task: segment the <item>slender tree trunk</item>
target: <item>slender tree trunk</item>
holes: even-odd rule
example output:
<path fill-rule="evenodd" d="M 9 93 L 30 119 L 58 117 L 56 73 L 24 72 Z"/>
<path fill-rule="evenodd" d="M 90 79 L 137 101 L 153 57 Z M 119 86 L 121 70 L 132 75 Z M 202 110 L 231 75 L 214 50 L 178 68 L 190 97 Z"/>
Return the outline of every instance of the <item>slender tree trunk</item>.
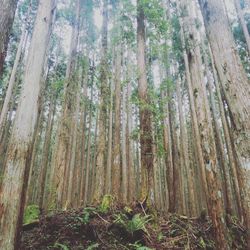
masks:
<path fill-rule="evenodd" d="M 114 78 L 115 84 L 115 116 L 114 123 L 115 121 L 114 132 L 114 141 L 113 156 L 112 177 L 112 192 L 115 198 L 118 199 L 122 197 L 120 197 L 121 179 L 121 146 L 120 148 L 121 142 L 121 59 L 122 61 L 121 52 L 121 46 L 120 43 L 116 51 L 115 66 L 115 80 Z"/>
<path fill-rule="evenodd" d="M 122 95 L 122 110 L 123 114 L 122 119 L 122 138 L 121 142 L 122 148 L 121 147 L 122 163 L 122 186 L 121 184 L 122 190 L 122 199 L 124 204 L 128 203 L 127 202 L 128 196 L 128 172 L 127 168 L 128 168 L 127 164 L 126 145 L 126 127 L 127 119 L 126 106 L 126 102 L 127 96 L 126 98 L 127 91 L 124 85 Z"/>
<path fill-rule="evenodd" d="M 85 187 L 84 191 L 85 191 L 83 206 L 84 205 L 85 207 L 88 203 L 90 197 L 89 196 L 90 192 L 89 191 L 90 183 L 89 179 L 90 175 L 90 171 L 91 151 L 91 140 L 92 114 L 93 110 L 92 112 L 93 93 L 93 89 L 94 79 L 93 81 L 94 75 L 94 70 L 93 70 L 91 78 L 92 78 L 91 81 L 92 86 L 91 87 L 91 98 L 89 118 L 88 138 L 87 147 L 87 152 L 86 169 Z"/>
<path fill-rule="evenodd" d="M 167 104 L 163 106 L 164 118 L 163 125 L 164 123 L 163 131 L 164 143 L 165 155 L 166 175 L 167 179 L 168 199 L 168 210 L 170 213 L 174 213 L 175 209 L 174 192 L 174 170 L 173 161 L 172 148 L 172 144 L 170 126 L 169 106 L 167 102 Z M 162 95 L 162 99 L 166 98 L 166 97 L 163 93 Z M 168 96 L 167 99 L 169 98 Z"/>
<path fill-rule="evenodd" d="M 43 149 L 41 164 L 41 171 L 38 185 L 40 186 L 38 187 L 39 193 L 39 209 L 41 213 L 43 212 L 44 208 L 44 204 L 45 188 L 47 172 L 48 169 L 49 153 L 51 145 L 51 137 L 54 120 L 56 106 L 55 108 L 55 102 L 52 98 L 52 100 L 50 100 L 49 108 L 49 112 L 47 121 L 48 121 L 45 134 L 45 137 Z"/>
<path fill-rule="evenodd" d="M 212 113 L 214 124 L 216 140 L 216 148 L 217 148 L 219 164 L 221 168 L 222 176 L 221 175 L 222 181 L 222 186 L 225 199 L 224 198 L 225 208 L 226 212 L 230 215 L 232 215 L 232 203 L 230 187 L 230 182 L 228 177 L 228 173 L 226 169 L 226 161 L 224 147 L 223 143 L 219 124 L 218 119 L 216 115 L 216 109 L 214 95 L 212 88 L 212 81 L 211 72 L 207 71 L 208 75 L 209 73 L 208 80 L 208 85 L 210 96 L 210 98 Z"/>
<path fill-rule="evenodd" d="M 108 20 L 108 0 L 103 0 L 103 15 L 102 38 L 102 47 L 100 77 L 101 87 L 100 96 L 101 94 L 100 107 L 99 120 L 98 124 L 99 126 L 99 130 L 97 148 L 95 175 L 95 187 L 93 199 L 94 203 L 98 203 L 103 195 L 105 187 L 105 171 L 106 163 L 105 159 L 106 147 L 106 122 L 107 118 L 108 96 L 108 78 L 107 45 Z"/>
<path fill-rule="evenodd" d="M 109 114 L 109 120 L 108 139 L 108 146 L 107 161 L 107 165 L 105 183 L 105 192 L 106 194 L 110 194 L 111 193 L 112 181 L 111 175 L 112 171 L 112 155 L 113 151 L 112 151 L 113 133 L 113 84 L 111 79 L 110 88 L 110 95 Z"/>
<path fill-rule="evenodd" d="M 6 167 L 0 197 L 0 229 L 1 233 L 0 238 L 0 249 L 11 250 L 19 248 L 20 227 L 22 223 L 23 211 L 28 180 L 30 163 L 30 156 L 35 126 L 36 126 L 39 104 L 40 81 L 42 76 L 46 50 L 47 49 L 52 22 L 52 18 L 55 7 L 53 0 L 45 0 L 39 4 L 37 15 L 32 38 L 26 67 L 24 77 L 24 85 L 21 96 L 8 149 L 8 154 L 6 162 Z M 39 45 L 39 51 L 37 48 Z"/>
<path fill-rule="evenodd" d="M 135 170 L 135 165 L 133 159 L 134 159 L 133 142 L 131 138 L 132 128 L 132 111 L 131 98 L 132 92 L 131 79 L 128 79 L 127 92 L 127 128 L 126 132 L 127 144 L 127 153 L 128 173 L 128 198 L 130 202 L 134 201 L 136 198 L 136 189 Z M 131 77 L 132 69 L 130 65 L 130 63 L 128 63 L 128 77 Z M 130 58 L 129 55 L 128 58 Z"/>
<path fill-rule="evenodd" d="M 71 146 L 72 144 L 71 152 L 71 156 L 69 166 L 69 177 L 68 186 L 66 190 L 67 192 L 67 198 L 66 207 L 72 207 L 74 200 L 73 202 L 74 193 L 73 195 L 74 181 L 75 165 L 76 155 L 77 137 L 78 119 L 80 107 L 80 89 L 78 85 L 77 87 L 76 105 L 75 112 L 73 117 L 72 136 L 72 141 Z M 85 152 L 85 142 L 83 145 L 83 149 Z M 86 131 L 82 131 L 83 134 Z"/>
<path fill-rule="evenodd" d="M 61 120 L 59 126 L 57 134 L 57 147 L 54 153 L 52 165 L 53 169 L 52 184 L 52 188 L 50 196 L 51 201 L 50 202 L 55 204 L 57 208 L 61 208 L 65 205 L 66 199 L 66 195 L 65 190 L 68 184 L 68 177 L 70 160 L 71 146 L 72 146 L 71 141 L 71 128 L 74 117 L 76 106 L 75 102 L 77 93 L 78 92 L 77 88 L 76 63 L 77 58 L 76 58 L 79 30 L 80 6 L 80 0 L 78 0 L 76 4 L 76 18 L 74 24 L 72 33 L 70 51 L 69 60 L 67 65 L 65 86 L 64 93 L 64 98 L 63 113 L 60 119 Z"/>
<path fill-rule="evenodd" d="M 234 2 L 237 13 L 240 23 L 241 24 L 244 35 L 246 41 L 248 52 L 249 54 L 250 52 L 250 38 L 247 26 L 247 24 L 244 18 L 244 14 L 242 10 L 240 5 L 240 1 L 238 0 L 234 0 Z"/>
<path fill-rule="evenodd" d="M 18 0 L 11 0 L 7 1 L 5 0 L 1 0 L 0 3 L 1 8 L 0 11 L 0 77 L 2 76 L 3 70 L 4 61 L 6 56 L 9 39 L 10 33 L 14 19 L 16 9 Z"/>
<path fill-rule="evenodd" d="M 235 157 L 234 159 L 234 154 L 232 146 L 231 138 L 230 137 L 229 128 L 227 124 L 227 120 L 225 112 L 222 98 L 217 75 L 213 59 L 211 56 L 212 68 L 215 81 L 215 86 L 218 99 L 219 108 L 220 112 L 220 117 L 221 117 L 224 134 L 227 151 L 229 161 L 230 171 L 230 172 L 232 176 L 232 180 L 234 191 L 234 195 L 236 199 L 236 205 L 239 217 L 241 218 L 242 216 L 241 198 L 238 179 L 237 173 L 237 169 L 239 166 L 238 167 Z M 211 52 L 210 53 L 212 56 Z"/>
<path fill-rule="evenodd" d="M 14 87 L 15 89 L 15 84 L 17 84 L 16 77 L 18 67 L 22 52 L 22 49 L 27 36 L 27 32 L 24 26 L 23 28 L 16 55 L 10 78 L 9 81 L 7 90 L 3 105 L 0 115 L 0 138 L 1 136 L 3 127 L 5 120 L 7 116 L 9 105 L 13 91 Z"/>
<path fill-rule="evenodd" d="M 137 0 L 137 53 L 138 75 L 138 89 L 140 104 L 140 133 L 141 155 L 141 177 L 142 179 L 141 184 L 140 199 L 143 200 L 148 197 L 148 203 L 153 205 L 154 201 L 152 200 L 153 194 L 153 152 L 152 147 L 153 139 L 152 141 L 151 120 L 151 112 L 149 106 L 149 100 L 147 86 L 146 65 L 145 55 L 146 51 L 145 32 L 145 27 L 144 12 L 142 6 L 141 0 Z"/>
<path fill-rule="evenodd" d="M 182 160 L 181 163 L 184 167 L 184 169 L 187 175 L 188 191 L 188 204 L 191 216 L 195 216 L 197 212 L 196 213 L 195 200 L 195 192 L 193 180 L 191 171 L 189 158 L 187 140 L 188 142 L 187 136 L 187 132 L 186 127 L 184 121 L 184 117 L 181 90 L 180 81 L 181 80 L 177 79 L 176 84 L 176 88 L 178 104 L 179 113 L 180 127 L 180 136 L 181 140 L 180 147 L 181 151 L 180 156 Z"/>

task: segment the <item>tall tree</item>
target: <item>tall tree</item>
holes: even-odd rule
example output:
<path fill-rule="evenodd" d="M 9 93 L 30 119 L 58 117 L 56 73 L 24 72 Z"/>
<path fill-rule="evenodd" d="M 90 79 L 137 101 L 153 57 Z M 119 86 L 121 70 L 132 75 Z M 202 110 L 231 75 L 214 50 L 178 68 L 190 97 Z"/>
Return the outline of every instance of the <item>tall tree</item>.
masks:
<path fill-rule="evenodd" d="M 99 123 L 98 121 L 99 129 L 99 133 L 97 145 L 96 167 L 95 174 L 95 190 L 93 198 L 94 202 L 98 202 L 102 196 L 104 191 L 105 181 L 104 181 L 106 161 L 105 162 L 106 144 L 106 123 L 107 117 L 108 97 L 108 60 L 107 56 L 108 36 L 107 38 L 108 32 L 108 0 L 103 0 L 103 12 L 102 37 L 101 59 L 100 72 L 100 80 L 101 84 L 100 97 L 100 104 Z"/>
<path fill-rule="evenodd" d="M 60 208 L 66 205 L 66 195 L 64 187 L 68 185 L 68 175 L 70 167 L 71 151 L 71 139 L 72 125 L 75 120 L 76 101 L 76 97 L 78 92 L 78 86 L 76 70 L 77 66 L 77 50 L 79 31 L 80 7 L 80 0 L 77 0 L 75 8 L 75 16 L 71 39 L 70 51 L 69 58 L 67 66 L 66 75 L 64 95 L 63 113 L 61 117 L 61 121 L 57 133 L 57 147 L 54 153 L 52 166 L 53 168 L 53 176 L 51 177 L 52 183 L 52 188 L 50 196 L 51 196 L 51 202 L 55 202 L 56 207 Z"/>
<path fill-rule="evenodd" d="M 4 60 L 5 60 L 8 45 L 10 33 L 14 19 L 16 9 L 18 0 L 11 0 L 7 1 L 5 0 L 1 0 L 0 3 L 1 8 L 0 11 L 0 77 L 2 76 Z"/>
<path fill-rule="evenodd" d="M 211 0 L 199 0 L 200 5 L 208 37 L 211 47 L 213 55 L 215 66 L 217 70 L 223 93 L 225 96 L 226 100 L 231 116 L 233 134 L 234 138 L 234 142 L 238 160 L 242 168 L 241 170 L 246 172 L 249 167 L 250 157 L 250 97 L 249 80 L 244 70 L 238 54 L 235 45 L 226 14 L 225 15 L 223 4 L 221 1 Z M 242 198 L 244 205 L 245 223 L 249 230 L 250 226 L 250 201 L 249 184 L 244 173 L 241 173 L 241 181 L 244 187 L 242 191 Z M 250 243 L 250 233 L 247 241 Z M 218 30 L 223 30 L 223 32 L 218 32 Z"/>
<path fill-rule="evenodd" d="M 149 203 L 155 202 L 152 200 L 153 196 L 153 152 L 152 145 L 153 141 L 151 127 L 151 118 L 150 103 L 148 93 L 148 88 L 146 70 L 146 58 L 145 60 L 146 52 L 145 24 L 145 17 L 143 7 L 143 0 L 137 0 L 137 55 L 138 77 L 138 92 L 139 96 L 140 122 L 140 133 L 141 155 L 141 176 L 140 199 L 148 198 Z"/>
<path fill-rule="evenodd" d="M 20 227 L 22 223 L 22 219 L 30 165 L 30 157 L 32 146 L 34 129 L 37 121 L 40 89 L 41 89 L 40 82 L 42 75 L 45 58 L 45 53 L 48 45 L 50 32 L 51 30 L 53 15 L 55 11 L 55 0 L 46 0 L 39 3 L 39 5 L 36 19 L 24 76 L 24 84 L 11 137 L 9 144 L 6 165 L 0 198 L 0 229 L 1 233 L 0 240 L 0 248 L 8 250 L 19 249 L 19 239 Z"/>

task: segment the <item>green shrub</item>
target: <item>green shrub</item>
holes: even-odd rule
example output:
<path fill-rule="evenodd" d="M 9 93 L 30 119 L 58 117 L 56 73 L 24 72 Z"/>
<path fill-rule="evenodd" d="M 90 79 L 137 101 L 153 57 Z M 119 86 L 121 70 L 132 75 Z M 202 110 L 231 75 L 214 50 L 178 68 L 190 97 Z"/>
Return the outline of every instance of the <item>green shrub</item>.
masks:
<path fill-rule="evenodd" d="M 30 205 L 26 207 L 24 213 L 23 224 L 28 224 L 38 219 L 40 211 L 39 213 L 39 207 L 36 205 Z"/>
<path fill-rule="evenodd" d="M 136 232 L 137 231 L 141 230 L 147 233 L 146 226 L 146 224 L 150 222 L 152 220 L 151 216 L 147 215 L 143 216 L 140 214 L 135 214 L 130 221 L 127 216 L 124 214 L 118 214 L 120 215 L 116 215 L 116 218 L 114 222 L 123 226 L 126 230 L 127 231 L 132 234 Z"/>

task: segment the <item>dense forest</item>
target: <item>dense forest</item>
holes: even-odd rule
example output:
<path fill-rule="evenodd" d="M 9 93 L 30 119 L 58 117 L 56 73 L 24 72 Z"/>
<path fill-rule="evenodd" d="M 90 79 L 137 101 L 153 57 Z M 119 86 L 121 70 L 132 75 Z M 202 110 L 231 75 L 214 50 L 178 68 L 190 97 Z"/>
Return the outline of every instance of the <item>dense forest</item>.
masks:
<path fill-rule="evenodd" d="M 0 250 L 37 249 L 136 249 L 140 250 L 153 249 L 250 249 L 250 33 L 250 0 L 0 0 Z M 73 233 L 67 240 L 60 241 L 61 229 L 49 230 L 48 222 L 52 226 L 63 220 L 64 233 L 70 234 L 68 225 L 78 227 L 86 243 L 72 243 Z M 51 245 L 40 245 L 42 230 L 47 232 Z M 101 237 L 107 231 L 120 236 L 112 242 Z M 129 239 L 129 243 L 121 245 L 125 238 Z M 104 223 L 100 230 L 94 228 Z M 75 225 L 71 220 L 79 218 Z"/>

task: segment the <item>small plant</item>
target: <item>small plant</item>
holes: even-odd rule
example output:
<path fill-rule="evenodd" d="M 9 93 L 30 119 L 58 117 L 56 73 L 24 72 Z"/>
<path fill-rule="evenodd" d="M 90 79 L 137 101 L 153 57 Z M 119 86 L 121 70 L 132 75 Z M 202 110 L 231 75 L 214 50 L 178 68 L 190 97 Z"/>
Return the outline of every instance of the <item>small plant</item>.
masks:
<path fill-rule="evenodd" d="M 135 250 L 155 250 L 150 248 L 149 248 L 145 246 L 143 246 L 138 242 L 133 243 L 135 244 L 129 244 L 129 246 L 130 246 Z"/>
<path fill-rule="evenodd" d="M 99 211 L 103 213 L 107 213 L 111 207 L 113 200 L 113 196 L 109 195 L 105 195 L 103 198 L 102 202 L 99 208 Z"/>
<path fill-rule="evenodd" d="M 55 243 L 54 248 L 59 248 L 63 250 L 70 250 L 66 245 L 59 243 Z"/>
<path fill-rule="evenodd" d="M 28 224 L 38 219 L 39 215 L 39 207 L 36 205 L 31 205 L 27 206 L 24 212 L 24 215 L 23 224 Z"/>
<path fill-rule="evenodd" d="M 83 211 L 83 215 L 82 217 L 78 217 L 76 218 L 82 222 L 82 223 L 86 225 L 87 224 L 89 223 L 90 219 L 90 217 L 91 213 L 95 211 L 97 209 L 90 207 L 86 207 L 86 209 L 85 207 Z"/>
<path fill-rule="evenodd" d="M 90 245 L 89 245 L 86 250 L 93 250 L 98 248 L 99 246 L 99 244 L 98 243 L 94 243 Z"/>
<path fill-rule="evenodd" d="M 125 214 L 118 214 L 120 215 L 116 215 L 115 223 L 122 225 L 128 232 L 132 234 L 137 231 L 141 230 L 147 233 L 146 224 L 150 222 L 152 219 L 150 215 L 141 216 L 141 214 L 138 214 L 134 215 L 132 219 L 130 221 L 128 218 Z"/>

